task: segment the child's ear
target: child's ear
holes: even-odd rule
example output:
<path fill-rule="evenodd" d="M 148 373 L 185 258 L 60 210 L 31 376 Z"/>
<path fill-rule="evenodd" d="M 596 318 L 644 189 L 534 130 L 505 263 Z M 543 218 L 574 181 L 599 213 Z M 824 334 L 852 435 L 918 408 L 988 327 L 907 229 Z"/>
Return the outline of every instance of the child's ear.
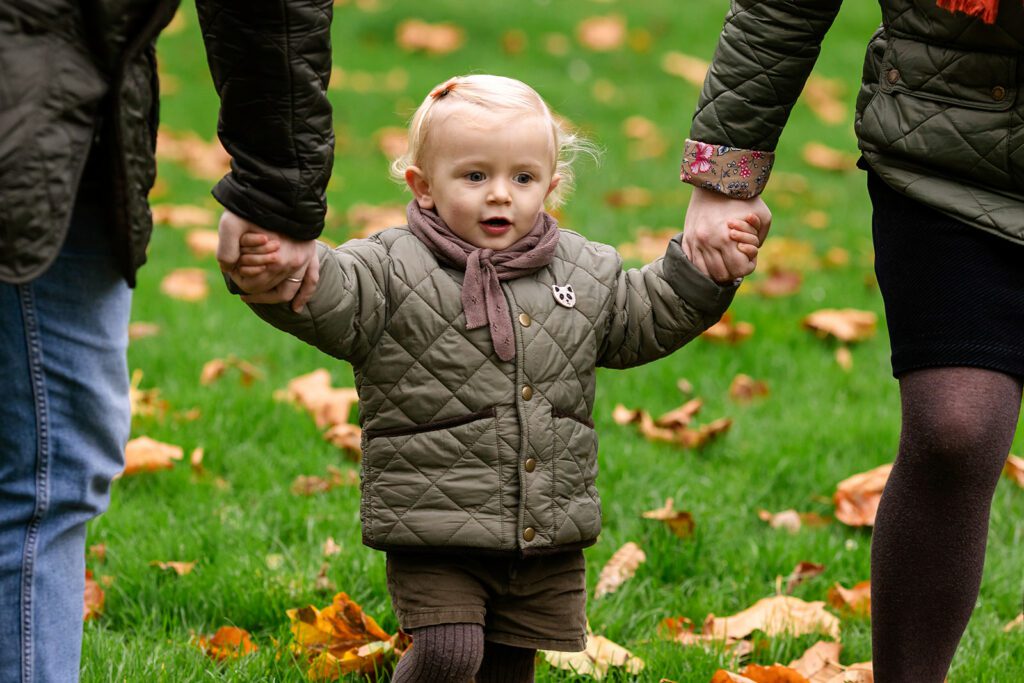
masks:
<path fill-rule="evenodd" d="M 545 195 L 545 199 L 557 188 L 560 183 L 562 178 L 560 174 L 554 174 Z"/>
<path fill-rule="evenodd" d="M 418 205 L 422 209 L 433 209 L 435 205 L 430 190 L 430 186 L 425 174 L 418 166 L 409 166 L 405 171 L 404 177 L 407 184 L 413 193 Z"/>

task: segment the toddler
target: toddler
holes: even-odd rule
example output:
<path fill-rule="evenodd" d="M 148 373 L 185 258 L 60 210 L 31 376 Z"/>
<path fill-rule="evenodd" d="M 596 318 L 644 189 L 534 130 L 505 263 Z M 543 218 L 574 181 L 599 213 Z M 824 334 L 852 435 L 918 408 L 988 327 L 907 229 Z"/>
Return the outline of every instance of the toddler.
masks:
<path fill-rule="evenodd" d="M 360 402 L 363 453 L 360 515 L 364 544 L 387 552 L 388 587 L 401 627 L 412 636 L 414 647 L 396 669 L 393 681 L 532 681 L 536 649 L 575 651 L 585 648 L 585 565 L 582 549 L 594 543 L 602 525 L 597 488 L 597 440 L 592 419 L 596 367 L 630 368 L 669 355 L 719 319 L 732 299 L 741 271 L 724 284 L 713 282 L 684 256 L 678 235 L 668 243 L 665 256 L 641 269 L 624 270 L 616 250 L 559 227 L 543 206 L 557 204 L 571 184 L 571 158 L 583 144 L 556 119 L 536 91 L 518 81 L 497 76 L 475 75 L 450 79 L 427 95 L 411 121 L 408 153 L 392 166 L 415 196 L 407 208 L 408 223 L 333 249 L 317 245 L 321 276 L 315 294 L 299 314 L 286 305 L 251 305 L 263 319 L 353 366 Z M 275 247 L 263 235 L 243 235 L 241 265 L 256 264 Z M 756 225 L 736 221 L 736 247 L 753 260 L 757 252 Z"/>

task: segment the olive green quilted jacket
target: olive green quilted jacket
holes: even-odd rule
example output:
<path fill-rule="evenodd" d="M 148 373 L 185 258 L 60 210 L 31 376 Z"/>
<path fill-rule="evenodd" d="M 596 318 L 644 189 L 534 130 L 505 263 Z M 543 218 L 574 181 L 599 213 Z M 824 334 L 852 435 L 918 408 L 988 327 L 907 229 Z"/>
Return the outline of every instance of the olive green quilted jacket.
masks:
<path fill-rule="evenodd" d="M 254 310 L 268 322 L 353 365 L 363 431 L 361 520 L 364 544 L 383 549 L 428 547 L 451 551 L 544 553 L 592 544 L 601 528 L 601 510 L 597 489 L 597 438 L 591 416 L 594 405 L 596 366 L 627 368 L 667 356 L 718 320 L 731 301 L 736 287 L 720 287 L 699 273 L 683 255 L 677 238 L 671 241 L 664 257 L 641 269 L 624 270 L 615 250 L 563 229 L 552 264 L 533 275 L 500 283 L 515 323 L 516 357 L 505 363 L 494 352 L 487 326 L 467 331 L 461 301 L 463 272 L 443 266 L 407 228 L 392 228 L 364 240 L 353 240 L 334 250 L 318 245 L 322 274 L 317 292 L 302 314 L 294 314 L 287 305 L 254 305 Z M 569 308 L 556 300 L 553 286 L 572 286 L 576 303 Z"/>
<path fill-rule="evenodd" d="M 854 122 L 864 162 L 896 190 L 968 223 L 1017 242 L 1024 242 L 1024 98 L 1021 91 L 1024 45 L 1024 8 L 1020 2 L 1001 2 L 995 25 L 939 8 L 934 0 L 880 0 L 883 22 L 869 42 Z M 757 183 L 756 162 L 748 158 L 751 151 L 772 152 L 819 53 L 821 43 L 843 0 L 733 0 L 695 115 L 683 165 L 683 180 L 738 196 L 752 196 L 762 189 L 768 173 Z"/>

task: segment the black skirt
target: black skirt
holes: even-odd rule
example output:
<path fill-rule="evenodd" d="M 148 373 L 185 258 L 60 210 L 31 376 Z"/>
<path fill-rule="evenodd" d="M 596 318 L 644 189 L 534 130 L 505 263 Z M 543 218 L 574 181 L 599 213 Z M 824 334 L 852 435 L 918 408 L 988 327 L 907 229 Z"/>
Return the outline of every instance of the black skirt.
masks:
<path fill-rule="evenodd" d="M 873 231 L 876 273 L 884 302 L 892 350 L 892 368 L 895 376 L 920 368 L 944 366 L 981 367 L 1024 378 L 1024 246 L 959 221 L 895 191 L 869 171 L 868 187 L 873 205 Z"/>

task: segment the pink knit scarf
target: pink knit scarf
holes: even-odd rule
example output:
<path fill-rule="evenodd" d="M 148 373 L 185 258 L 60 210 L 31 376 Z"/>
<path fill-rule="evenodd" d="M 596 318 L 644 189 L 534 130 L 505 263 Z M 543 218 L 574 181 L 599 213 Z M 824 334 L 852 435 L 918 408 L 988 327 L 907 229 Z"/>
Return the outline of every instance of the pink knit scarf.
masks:
<path fill-rule="evenodd" d="M 555 219 L 545 212 L 540 213 L 531 231 L 507 249 L 496 252 L 492 249 L 477 247 L 457 236 L 433 210 L 422 210 L 414 200 L 407 207 L 407 216 L 410 229 L 440 261 L 465 271 L 461 298 L 466 320 L 466 329 L 475 329 L 488 324 L 494 349 L 500 360 L 509 361 L 515 357 L 515 344 L 511 315 L 499 282 L 529 275 L 547 266 L 552 260 L 558 243 L 559 233 Z"/>
<path fill-rule="evenodd" d="M 958 11 L 971 15 L 981 17 L 984 22 L 989 24 L 994 23 L 997 15 L 999 0 L 938 0 L 938 6 L 954 12 Z"/>

